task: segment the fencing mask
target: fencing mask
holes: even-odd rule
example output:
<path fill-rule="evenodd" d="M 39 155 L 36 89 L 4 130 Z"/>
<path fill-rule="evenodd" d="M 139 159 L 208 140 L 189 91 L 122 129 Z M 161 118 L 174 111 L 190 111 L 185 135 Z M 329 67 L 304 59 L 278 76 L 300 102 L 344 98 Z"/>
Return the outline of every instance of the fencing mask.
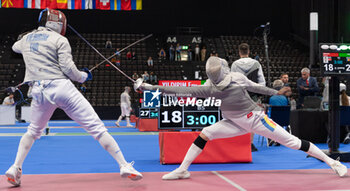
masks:
<path fill-rule="evenodd" d="M 38 20 L 39 26 L 41 26 L 49 28 L 54 31 L 62 35 L 65 35 L 67 22 L 65 15 L 60 11 L 52 9 L 46 8 L 40 12 L 39 18 Z"/>
<path fill-rule="evenodd" d="M 230 69 L 229 69 L 227 61 L 218 57 L 213 56 L 209 58 L 206 63 L 206 73 L 211 82 L 220 89 L 222 89 L 229 85 L 231 81 L 231 78 L 227 78 L 229 73 L 230 73 Z"/>

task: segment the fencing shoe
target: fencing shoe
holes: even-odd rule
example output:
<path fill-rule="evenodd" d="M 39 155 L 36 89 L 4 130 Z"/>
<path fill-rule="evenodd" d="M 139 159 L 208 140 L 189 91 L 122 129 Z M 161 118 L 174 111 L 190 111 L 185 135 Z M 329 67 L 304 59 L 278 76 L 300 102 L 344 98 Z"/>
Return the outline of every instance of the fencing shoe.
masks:
<path fill-rule="evenodd" d="M 179 170 L 179 168 L 178 168 L 173 171 L 167 174 L 166 174 L 161 178 L 164 180 L 173 180 L 182 179 L 186 179 L 190 177 L 190 172 L 186 170 Z"/>
<path fill-rule="evenodd" d="M 7 181 L 15 186 L 20 186 L 21 182 L 22 169 L 13 165 L 6 171 L 5 176 L 7 177 Z"/>
<path fill-rule="evenodd" d="M 135 170 L 133 166 L 134 162 L 133 161 L 130 163 L 128 163 L 120 168 L 120 173 L 121 177 L 125 178 L 129 178 L 134 181 L 139 180 L 143 178 L 142 174 L 140 173 L 136 170 Z"/>
<path fill-rule="evenodd" d="M 339 175 L 337 176 L 344 177 L 347 173 L 347 167 L 339 162 L 337 159 L 331 166 L 331 167 L 336 173 L 337 174 Z"/>

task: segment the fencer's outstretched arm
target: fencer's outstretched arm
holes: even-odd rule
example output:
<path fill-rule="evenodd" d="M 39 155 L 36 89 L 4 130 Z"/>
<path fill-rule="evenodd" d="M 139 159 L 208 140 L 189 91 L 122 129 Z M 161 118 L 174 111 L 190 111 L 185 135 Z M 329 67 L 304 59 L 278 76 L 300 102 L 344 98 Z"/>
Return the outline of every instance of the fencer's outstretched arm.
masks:
<path fill-rule="evenodd" d="M 145 90 L 155 90 L 159 89 L 159 91 L 163 93 L 174 94 L 179 94 L 188 95 L 191 97 L 206 98 L 211 96 L 213 88 L 209 86 L 198 86 L 188 87 L 170 86 L 161 86 L 155 85 L 157 86 L 142 85 L 142 89 Z"/>
<path fill-rule="evenodd" d="M 241 85 L 245 86 L 246 90 L 250 92 L 266 95 L 277 95 L 278 93 L 278 91 L 267 87 L 256 83 L 248 79 L 246 76 L 242 75 L 241 76 Z"/>
<path fill-rule="evenodd" d="M 68 38 L 63 37 L 59 39 L 58 44 L 58 62 L 63 73 L 71 79 L 71 80 L 76 81 L 81 83 L 85 82 L 88 76 L 89 75 L 85 72 L 79 71 L 76 67 L 72 58 L 71 49 L 70 45 L 67 39 Z"/>

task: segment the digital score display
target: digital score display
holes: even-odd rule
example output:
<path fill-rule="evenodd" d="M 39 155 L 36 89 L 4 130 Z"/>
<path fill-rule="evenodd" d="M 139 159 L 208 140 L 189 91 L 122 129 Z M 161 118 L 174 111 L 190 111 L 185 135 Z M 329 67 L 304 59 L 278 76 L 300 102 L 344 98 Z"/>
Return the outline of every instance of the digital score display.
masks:
<path fill-rule="evenodd" d="M 139 117 L 142 118 L 158 118 L 158 112 L 159 110 L 155 108 L 140 108 L 139 111 Z"/>
<path fill-rule="evenodd" d="M 209 126 L 218 122 L 221 118 L 220 110 L 216 106 L 215 108 L 209 107 L 184 107 L 177 106 L 173 107 L 161 107 L 159 113 L 159 119 L 158 121 L 159 125 L 159 129 L 179 129 L 177 130 L 184 129 L 201 129 L 205 127 Z"/>
<path fill-rule="evenodd" d="M 326 75 L 339 75 L 350 74 L 350 44 L 346 44 L 329 43 L 325 44 L 320 44 L 320 52 L 321 70 L 321 74 Z"/>

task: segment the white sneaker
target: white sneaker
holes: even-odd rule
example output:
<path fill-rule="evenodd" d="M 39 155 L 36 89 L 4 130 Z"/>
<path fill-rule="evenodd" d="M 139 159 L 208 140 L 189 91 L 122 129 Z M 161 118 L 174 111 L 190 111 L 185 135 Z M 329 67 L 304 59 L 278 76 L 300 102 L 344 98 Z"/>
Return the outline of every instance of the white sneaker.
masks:
<path fill-rule="evenodd" d="M 347 167 L 339 162 L 337 159 L 331 166 L 331 167 L 336 173 L 337 174 L 339 175 L 337 176 L 344 177 L 347 173 Z"/>
<path fill-rule="evenodd" d="M 127 165 L 121 167 L 120 169 L 120 173 L 121 177 L 125 178 L 129 178 L 134 181 L 139 180 L 143 178 L 142 174 L 140 173 L 136 170 L 135 170 L 133 166 L 134 162 L 133 160 L 131 163 L 127 163 Z"/>
<path fill-rule="evenodd" d="M 115 126 L 120 127 L 120 125 L 118 121 L 114 123 L 117 125 Z"/>
<path fill-rule="evenodd" d="M 133 125 L 129 124 L 128 123 L 126 127 L 135 127 Z"/>
<path fill-rule="evenodd" d="M 170 180 L 185 179 L 190 178 L 190 172 L 186 170 L 182 171 L 181 172 L 178 168 L 173 171 L 167 174 L 166 174 L 161 178 L 164 180 Z"/>
<path fill-rule="evenodd" d="M 17 167 L 13 165 L 6 171 L 5 176 L 7 177 L 7 181 L 15 186 L 20 186 L 21 182 L 22 169 Z"/>

